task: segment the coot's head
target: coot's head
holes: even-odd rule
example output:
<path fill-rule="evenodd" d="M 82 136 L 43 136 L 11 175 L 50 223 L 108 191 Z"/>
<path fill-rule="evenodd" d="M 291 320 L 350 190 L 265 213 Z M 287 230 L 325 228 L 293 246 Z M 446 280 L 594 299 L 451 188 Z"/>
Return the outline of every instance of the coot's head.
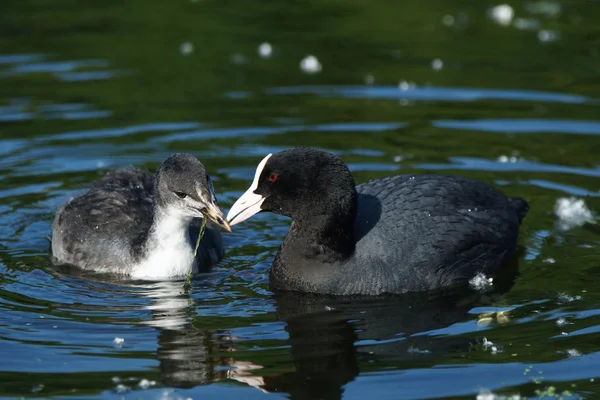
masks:
<path fill-rule="evenodd" d="M 258 165 L 253 182 L 249 188 L 234 204 L 226 217 L 232 226 L 261 211 L 269 211 L 290 217 L 296 220 L 309 219 L 316 217 L 343 217 L 353 224 L 356 212 L 356 198 L 355 183 L 349 170 L 341 159 L 327 152 L 311 148 L 297 147 L 274 154 L 267 155 Z"/>
<path fill-rule="evenodd" d="M 219 206 L 214 193 L 212 182 L 202 163 L 190 154 L 175 154 L 164 161 L 157 170 L 155 188 L 155 196 L 157 203 L 163 208 L 175 211 L 183 217 L 206 217 L 212 220 L 231 233 L 231 228 Z"/>

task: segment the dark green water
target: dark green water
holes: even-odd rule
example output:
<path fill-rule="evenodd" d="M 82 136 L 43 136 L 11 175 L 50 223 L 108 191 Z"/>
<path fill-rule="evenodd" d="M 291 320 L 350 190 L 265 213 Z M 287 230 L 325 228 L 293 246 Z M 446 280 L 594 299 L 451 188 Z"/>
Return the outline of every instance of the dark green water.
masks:
<path fill-rule="evenodd" d="M 490 18 L 491 1 L 369 1 L 101 0 L 1 0 L 0 9 L 0 397 L 173 399 L 290 397 L 296 399 L 366 399 L 474 398 L 488 389 L 498 396 L 600 398 L 600 229 L 591 223 L 567 228 L 554 210 L 558 199 L 576 197 L 597 215 L 600 211 L 600 3 L 593 1 L 512 2 L 514 14 L 507 26 Z M 111 168 L 133 165 L 151 171 L 172 152 L 192 152 L 210 169 L 222 207 L 227 210 L 250 183 L 256 165 L 265 154 L 296 145 L 308 145 L 334 151 L 349 164 L 358 183 L 396 173 L 452 173 L 480 179 L 528 200 L 531 208 L 522 229 L 517 279 L 498 280 L 492 292 L 451 295 L 440 299 L 418 296 L 367 301 L 350 301 L 272 295 L 268 289 L 268 268 L 290 221 L 263 213 L 226 236 L 227 258 L 214 271 L 195 280 L 188 294 L 180 283 L 128 284 L 93 280 L 50 268 L 48 238 L 55 209 Z M 299 62 L 312 53 L 323 67 L 319 73 L 303 73 Z M 269 57 L 259 56 L 258 47 L 267 41 L 273 48 Z M 112 342 L 116 337 L 125 339 L 120 348 Z"/>

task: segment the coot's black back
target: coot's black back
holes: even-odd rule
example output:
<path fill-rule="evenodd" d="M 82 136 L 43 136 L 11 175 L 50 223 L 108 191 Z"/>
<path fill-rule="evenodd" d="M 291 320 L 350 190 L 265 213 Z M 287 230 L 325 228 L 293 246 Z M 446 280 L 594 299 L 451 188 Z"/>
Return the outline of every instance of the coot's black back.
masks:
<path fill-rule="evenodd" d="M 478 272 L 492 273 L 504 264 L 516 249 L 520 222 L 527 212 L 528 206 L 524 199 L 509 198 L 484 183 L 461 177 L 434 175 L 399 175 L 358 185 L 358 209 L 355 229 L 357 244 L 355 255 L 351 263 L 356 272 L 354 278 L 364 287 L 366 279 L 381 284 L 380 290 L 386 292 L 402 292 L 434 289 L 467 280 Z"/>

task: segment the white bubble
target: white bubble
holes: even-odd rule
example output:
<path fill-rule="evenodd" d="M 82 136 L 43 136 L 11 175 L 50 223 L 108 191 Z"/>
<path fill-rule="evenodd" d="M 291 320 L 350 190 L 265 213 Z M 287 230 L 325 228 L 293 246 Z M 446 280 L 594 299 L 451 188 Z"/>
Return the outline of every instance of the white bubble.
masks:
<path fill-rule="evenodd" d="M 399 90 L 404 91 L 406 91 L 410 89 L 410 84 L 406 81 L 401 81 L 398 86 Z"/>
<path fill-rule="evenodd" d="M 558 198 L 555 205 L 555 213 L 559 220 L 558 223 L 561 230 L 568 230 L 575 227 L 584 225 L 585 223 L 594 222 L 594 216 L 590 210 L 587 207 L 584 200 L 573 197 L 569 198 Z"/>
<path fill-rule="evenodd" d="M 373 85 L 375 81 L 375 80 L 374 76 L 369 74 L 365 76 L 365 84 L 368 85 Z"/>
<path fill-rule="evenodd" d="M 233 64 L 240 65 L 244 64 L 246 60 L 244 55 L 240 53 L 233 53 L 231 57 L 231 61 Z"/>
<path fill-rule="evenodd" d="M 194 52 L 194 47 L 192 43 L 190 42 L 183 42 L 180 46 L 179 50 L 181 54 L 185 56 L 189 55 Z"/>
<path fill-rule="evenodd" d="M 568 348 L 567 353 L 570 357 L 578 357 L 582 355 L 578 350 L 574 349 L 569 349 Z"/>
<path fill-rule="evenodd" d="M 536 30 L 540 28 L 540 23 L 538 20 L 529 18 L 516 18 L 513 23 L 514 27 L 520 30 Z"/>
<path fill-rule="evenodd" d="M 492 392 L 491 392 L 488 390 L 483 390 L 476 396 L 476 400 L 497 400 L 497 396 Z"/>
<path fill-rule="evenodd" d="M 128 392 L 130 388 L 122 384 L 118 384 L 115 388 L 115 392 L 118 394 L 123 394 Z"/>
<path fill-rule="evenodd" d="M 480 272 L 474 276 L 469 282 L 470 286 L 474 289 L 480 291 L 484 291 L 490 288 L 493 284 L 493 278 L 489 278 L 484 274 Z"/>
<path fill-rule="evenodd" d="M 543 14 L 549 16 L 554 17 L 558 16 L 561 12 L 561 7 L 560 3 L 552 1 L 539 1 L 537 2 L 525 2 L 525 8 L 527 12 L 534 14 Z"/>
<path fill-rule="evenodd" d="M 558 296 L 558 301 L 562 303 L 567 303 L 580 300 L 582 299 L 582 296 L 576 295 L 577 296 L 572 296 L 566 293 L 559 293 Z"/>
<path fill-rule="evenodd" d="M 553 258 L 548 258 L 542 261 L 546 263 L 554 264 L 557 261 Z"/>
<path fill-rule="evenodd" d="M 438 71 L 442 69 L 443 67 L 443 61 L 440 59 L 434 59 L 431 64 L 433 70 Z"/>
<path fill-rule="evenodd" d="M 300 63 L 300 67 L 302 71 L 308 74 L 311 74 L 318 73 L 322 70 L 322 66 L 318 59 L 313 55 L 307 55 Z"/>
<path fill-rule="evenodd" d="M 258 51 L 259 56 L 263 58 L 269 58 L 272 54 L 272 47 L 270 43 L 265 42 L 265 43 L 260 44 Z"/>
<path fill-rule="evenodd" d="M 454 25 L 455 20 L 453 16 L 448 14 L 449 15 L 444 15 L 442 19 L 442 23 L 447 26 L 451 26 Z"/>
<path fill-rule="evenodd" d="M 114 346 L 120 348 L 121 348 L 125 340 L 124 338 L 116 337 L 115 337 L 113 341 Z"/>
<path fill-rule="evenodd" d="M 142 389 L 147 389 L 151 387 L 156 385 L 156 382 L 154 381 L 150 381 L 146 379 L 142 379 L 138 384 L 138 386 Z"/>
<path fill-rule="evenodd" d="M 502 163 L 516 163 L 518 160 L 519 159 L 515 156 L 511 156 L 501 155 L 496 160 L 497 162 Z"/>
<path fill-rule="evenodd" d="M 550 30 L 542 30 L 538 32 L 538 38 L 541 42 L 546 43 L 553 42 L 557 40 L 559 36 L 557 32 Z"/>
<path fill-rule="evenodd" d="M 489 12 L 490 18 L 498 24 L 506 26 L 510 25 L 514 16 L 514 10 L 510 5 L 506 4 L 501 4 L 503 5 L 498 5 L 490 9 Z"/>

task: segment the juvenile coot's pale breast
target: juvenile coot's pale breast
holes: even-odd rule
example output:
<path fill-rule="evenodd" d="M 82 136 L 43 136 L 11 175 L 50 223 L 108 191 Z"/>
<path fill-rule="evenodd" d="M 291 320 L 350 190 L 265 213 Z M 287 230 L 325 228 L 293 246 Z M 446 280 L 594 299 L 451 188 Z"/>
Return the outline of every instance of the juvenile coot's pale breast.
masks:
<path fill-rule="evenodd" d="M 264 158 L 258 166 L 252 185 L 234 204 L 228 214 L 228 220 L 232 226 L 261 211 L 268 211 L 291 217 L 293 222 L 274 260 L 270 273 L 270 284 L 274 289 L 339 295 L 396 293 L 429 290 L 466 282 L 478 272 L 490 274 L 505 264 L 516 249 L 520 224 L 529 207 L 522 198 L 509 198 L 484 183 L 461 177 L 434 175 L 398 175 L 365 183 L 356 187 L 352 175 L 341 159 L 327 152 L 308 148 L 293 148 Z"/>
<path fill-rule="evenodd" d="M 175 154 L 163 162 L 154 176 L 138 170 L 130 169 L 112 171 L 94 183 L 88 192 L 72 200 L 58 211 L 53 224 L 52 237 L 53 263 L 74 265 L 83 269 L 109 273 L 116 273 L 142 279 L 159 279 L 186 275 L 192 262 L 193 252 L 202 218 L 208 218 L 217 224 L 208 223 L 194 262 L 195 272 L 220 260 L 223 256 L 221 237 L 216 224 L 231 232 L 231 229 L 218 205 L 211 180 L 204 167 L 195 157 L 187 154 Z"/>

